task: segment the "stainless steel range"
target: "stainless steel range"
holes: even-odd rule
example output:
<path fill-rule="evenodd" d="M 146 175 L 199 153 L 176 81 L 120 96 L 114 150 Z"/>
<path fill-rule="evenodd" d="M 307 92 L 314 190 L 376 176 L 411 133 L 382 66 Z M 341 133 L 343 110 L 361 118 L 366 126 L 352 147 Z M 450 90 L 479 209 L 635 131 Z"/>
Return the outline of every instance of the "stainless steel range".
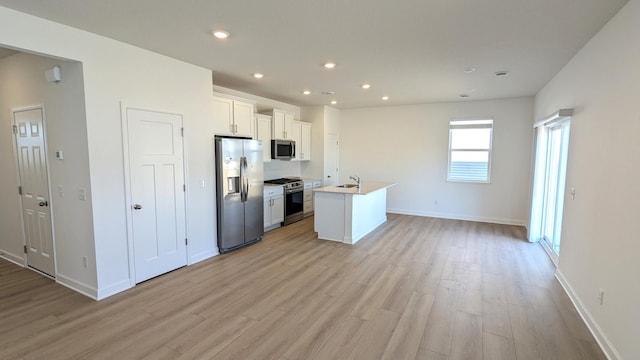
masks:
<path fill-rule="evenodd" d="M 303 198 L 304 182 L 298 178 L 283 178 L 279 179 L 267 180 L 264 183 L 283 185 L 285 198 L 284 205 L 284 209 L 285 215 L 283 225 L 287 225 L 303 219 L 304 215 L 303 210 Z"/>

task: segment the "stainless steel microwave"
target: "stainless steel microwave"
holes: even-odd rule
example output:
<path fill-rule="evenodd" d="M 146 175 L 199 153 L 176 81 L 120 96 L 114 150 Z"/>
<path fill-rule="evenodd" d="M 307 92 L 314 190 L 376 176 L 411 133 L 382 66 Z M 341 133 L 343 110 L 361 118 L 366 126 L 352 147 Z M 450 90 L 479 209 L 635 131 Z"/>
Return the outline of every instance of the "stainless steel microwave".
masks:
<path fill-rule="evenodd" d="M 295 158 L 295 151 L 296 153 L 295 145 L 295 141 L 289 140 L 271 140 L 271 158 L 273 159 L 286 160 L 290 160 Z"/>

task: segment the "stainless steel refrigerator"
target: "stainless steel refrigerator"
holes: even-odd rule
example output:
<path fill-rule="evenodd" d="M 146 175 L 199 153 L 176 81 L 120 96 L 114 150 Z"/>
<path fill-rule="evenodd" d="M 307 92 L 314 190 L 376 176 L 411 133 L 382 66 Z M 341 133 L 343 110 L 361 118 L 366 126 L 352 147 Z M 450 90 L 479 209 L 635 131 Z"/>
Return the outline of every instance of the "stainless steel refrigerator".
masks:
<path fill-rule="evenodd" d="M 217 239 L 220 252 L 224 253 L 255 242 L 261 240 L 264 234 L 263 209 L 263 189 L 264 185 L 263 170 L 263 153 L 261 141 L 233 138 L 215 137 L 216 184 L 217 204 Z"/>

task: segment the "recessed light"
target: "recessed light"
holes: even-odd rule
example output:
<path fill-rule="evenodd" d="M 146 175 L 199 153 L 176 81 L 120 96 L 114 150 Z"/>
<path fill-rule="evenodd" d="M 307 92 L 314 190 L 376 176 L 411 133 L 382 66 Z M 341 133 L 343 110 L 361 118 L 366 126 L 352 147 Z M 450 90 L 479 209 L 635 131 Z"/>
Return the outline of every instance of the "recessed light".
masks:
<path fill-rule="evenodd" d="M 217 30 L 212 32 L 213 36 L 214 36 L 219 39 L 225 39 L 229 37 L 229 32 L 221 30 Z"/>
<path fill-rule="evenodd" d="M 311 93 L 312 92 L 308 90 L 304 90 L 302 93 L 305 95 L 310 95 Z"/>
<path fill-rule="evenodd" d="M 383 96 L 381 99 L 385 101 L 389 100 L 389 96 Z"/>
<path fill-rule="evenodd" d="M 335 68 L 336 64 L 332 62 L 328 62 L 323 65 L 323 66 L 328 69 L 332 69 Z"/>
<path fill-rule="evenodd" d="M 477 69 L 474 67 L 469 67 L 464 69 L 464 73 L 470 74 L 471 73 L 475 72 Z"/>
<path fill-rule="evenodd" d="M 371 85 L 367 83 L 361 85 L 362 89 L 367 89 L 371 88 Z"/>
<path fill-rule="evenodd" d="M 254 76 L 252 77 L 259 79 L 263 78 L 265 76 L 261 73 L 255 73 L 251 75 Z"/>
<path fill-rule="evenodd" d="M 332 100 L 330 103 L 333 105 L 336 105 L 337 103 L 337 101 L 336 100 Z"/>
<path fill-rule="evenodd" d="M 509 75 L 509 71 L 497 71 L 495 74 L 496 77 L 505 77 Z"/>

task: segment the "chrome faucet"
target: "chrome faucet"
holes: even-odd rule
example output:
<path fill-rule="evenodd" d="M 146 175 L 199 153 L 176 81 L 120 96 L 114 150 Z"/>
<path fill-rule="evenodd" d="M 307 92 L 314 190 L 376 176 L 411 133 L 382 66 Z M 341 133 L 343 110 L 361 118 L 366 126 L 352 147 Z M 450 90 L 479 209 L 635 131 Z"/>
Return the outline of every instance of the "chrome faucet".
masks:
<path fill-rule="evenodd" d="M 359 187 L 360 189 L 361 181 L 361 180 L 359 176 L 350 176 L 349 178 L 355 181 L 356 181 L 358 189 Z"/>

